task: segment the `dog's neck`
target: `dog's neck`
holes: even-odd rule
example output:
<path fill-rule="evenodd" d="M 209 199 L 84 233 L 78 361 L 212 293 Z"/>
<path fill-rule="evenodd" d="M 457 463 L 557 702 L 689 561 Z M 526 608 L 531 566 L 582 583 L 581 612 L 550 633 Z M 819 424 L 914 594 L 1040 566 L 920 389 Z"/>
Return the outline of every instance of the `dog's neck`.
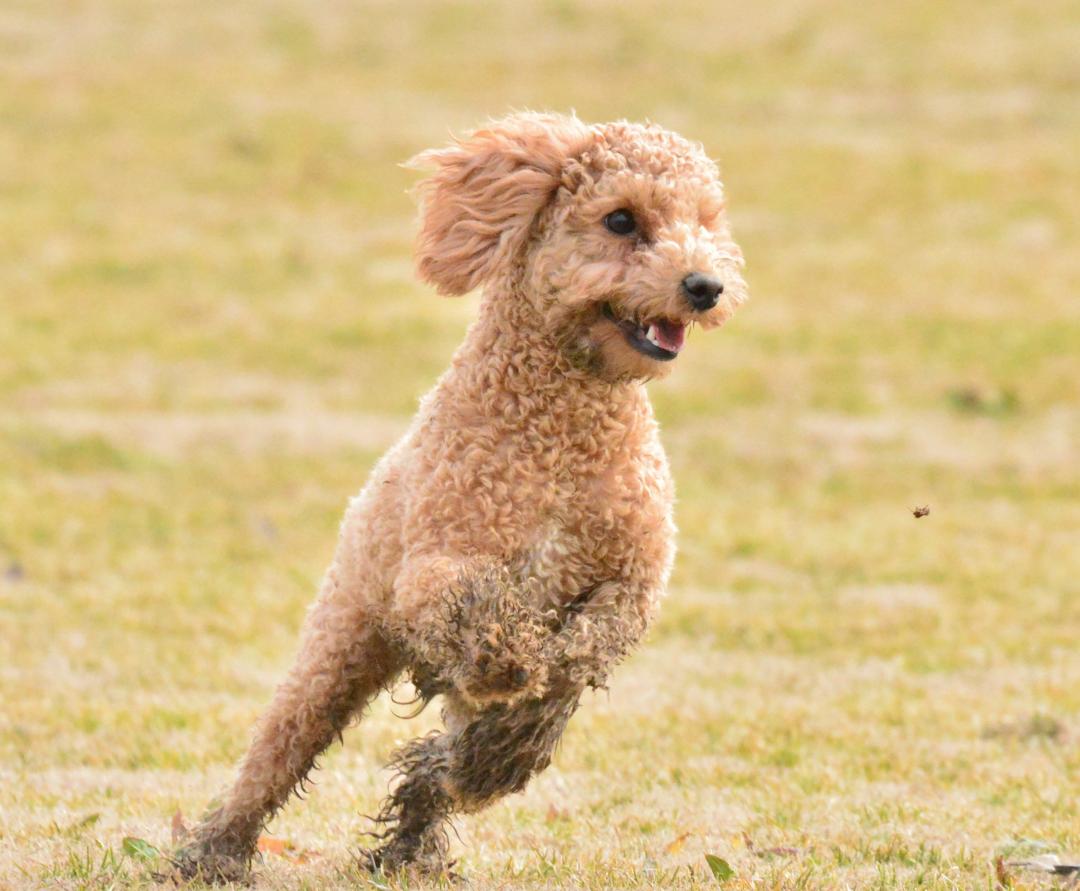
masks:
<path fill-rule="evenodd" d="M 506 411 L 505 400 L 495 398 L 504 395 L 532 414 L 550 414 L 569 425 L 585 423 L 578 412 L 586 410 L 595 422 L 597 415 L 626 418 L 641 414 L 644 406 L 646 416 L 651 416 L 644 384 L 639 381 L 610 381 L 572 363 L 550 331 L 546 329 L 543 316 L 519 288 L 504 284 L 498 291 L 485 294 L 476 320 L 455 355 L 445 383 L 472 401 L 473 405 L 500 414 Z"/>

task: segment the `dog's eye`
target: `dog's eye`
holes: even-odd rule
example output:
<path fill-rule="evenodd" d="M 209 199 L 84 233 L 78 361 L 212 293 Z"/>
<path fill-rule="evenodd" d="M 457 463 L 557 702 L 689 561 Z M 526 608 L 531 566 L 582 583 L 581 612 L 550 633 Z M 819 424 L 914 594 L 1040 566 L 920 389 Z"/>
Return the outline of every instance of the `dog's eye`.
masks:
<path fill-rule="evenodd" d="M 637 229 L 637 224 L 632 212 L 626 209 L 618 209 L 607 215 L 603 220 L 605 227 L 611 232 L 617 235 L 628 235 L 633 233 Z"/>

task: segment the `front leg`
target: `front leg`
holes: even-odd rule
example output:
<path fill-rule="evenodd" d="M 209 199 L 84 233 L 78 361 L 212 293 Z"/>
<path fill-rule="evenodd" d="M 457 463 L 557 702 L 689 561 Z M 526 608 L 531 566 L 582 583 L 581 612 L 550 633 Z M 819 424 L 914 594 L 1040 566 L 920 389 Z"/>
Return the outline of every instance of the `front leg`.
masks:
<path fill-rule="evenodd" d="M 496 703 L 510 704 L 543 694 L 548 686 L 545 644 L 558 620 L 554 610 L 542 614 L 533 604 L 528 583 L 516 578 L 505 566 L 489 558 L 458 561 L 434 557 L 417 564 L 395 586 L 396 601 L 390 629 L 412 656 L 414 681 L 424 699 L 452 690 L 473 707 Z"/>
<path fill-rule="evenodd" d="M 655 612 L 658 597 L 648 588 L 638 590 L 624 582 L 608 580 L 583 593 L 568 606 L 560 630 L 545 642 L 543 659 L 549 667 L 549 683 L 553 689 L 579 689 L 586 686 L 602 689 L 611 670 L 634 649 L 644 635 Z"/>

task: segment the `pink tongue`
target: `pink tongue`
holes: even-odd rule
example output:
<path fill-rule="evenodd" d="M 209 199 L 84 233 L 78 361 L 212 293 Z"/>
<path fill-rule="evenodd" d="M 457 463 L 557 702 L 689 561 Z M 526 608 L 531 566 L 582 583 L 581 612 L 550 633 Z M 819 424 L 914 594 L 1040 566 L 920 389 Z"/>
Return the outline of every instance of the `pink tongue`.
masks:
<path fill-rule="evenodd" d="M 655 326 L 656 338 L 661 347 L 671 352 L 679 352 L 684 344 L 685 340 L 685 325 L 665 319 L 660 319 L 651 323 Z"/>

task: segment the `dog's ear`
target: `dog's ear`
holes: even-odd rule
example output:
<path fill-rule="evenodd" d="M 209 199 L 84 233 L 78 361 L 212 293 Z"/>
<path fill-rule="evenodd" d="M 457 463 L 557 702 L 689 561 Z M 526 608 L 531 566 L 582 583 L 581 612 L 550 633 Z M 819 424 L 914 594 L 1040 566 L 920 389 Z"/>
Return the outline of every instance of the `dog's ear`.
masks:
<path fill-rule="evenodd" d="M 551 114 L 518 113 L 482 128 L 444 148 L 425 151 L 406 164 L 413 168 L 434 168 L 434 172 L 417 187 L 422 212 L 416 250 L 418 274 L 445 295 L 461 295 L 483 283 L 517 254 L 528 237 L 533 219 L 557 190 L 564 161 L 584 149 L 591 131 L 577 118 Z"/>

